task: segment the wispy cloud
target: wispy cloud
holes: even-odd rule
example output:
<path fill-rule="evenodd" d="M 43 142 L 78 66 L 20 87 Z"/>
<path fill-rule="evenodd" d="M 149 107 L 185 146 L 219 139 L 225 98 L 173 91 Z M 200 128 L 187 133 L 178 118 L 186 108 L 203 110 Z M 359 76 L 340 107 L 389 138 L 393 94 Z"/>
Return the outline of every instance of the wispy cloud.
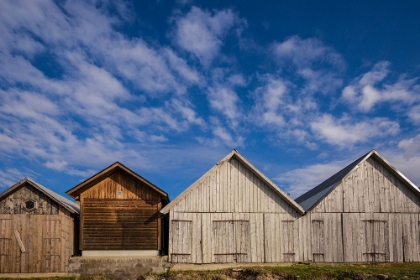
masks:
<path fill-rule="evenodd" d="M 341 55 L 335 51 L 332 47 L 327 46 L 322 42 L 315 38 L 302 39 L 297 36 L 293 36 L 280 43 L 274 43 L 272 46 L 273 53 L 276 60 L 282 68 L 282 70 L 288 70 L 291 64 L 295 75 L 299 76 L 306 81 L 306 85 L 301 89 L 303 93 L 332 93 L 342 85 L 342 80 L 340 73 L 344 72 L 346 68 L 345 62 Z"/>
<path fill-rule="evenodd" d="M 373 137 L 382 137 L 393 136 L 399 133 L 400 129 L 398 122 L 391 121 L 385 118 L 376 118 L 357 121 L 344 117 L 338 119 L 328 114 L 324 114 L 310 123 L 312 131 L 314 132 L 316 136 L 330 144 L 342 147 L 353 145 L 360 142 L 364 142 Z"/>
<path fill-rule="evenodd" d="M 292 198 L 296 198 L 301 195 L 313 188 L 327 179 L 343 168 L 348 164 L 347 161 L 338 160 L 333 162 L 316 164 L 302 167 L 303 168 L 298 168 L 279 175 L 275 180 L 281 183 L 287 183 L 289 186 L 286 191 L 290 193 Z"/>
<path fill-rule="evenodd" d="M 233 27 L 243 25 L 244 23 L 231 9 L 211 12 L 195 7 L 192 7 L 190 11 L 184 16 L 178 17 L 175 19 L 176 23 L 176 28 L 174 32 L 174 39 L 178 46 L 196 56 L 204 66 L 208 67 L 212 62 L 214 58 L 218 56 L 223 45 L 223 39 L 226 35 Z"/>
<path fill-rule="evenodd" d="M 404 104 L 412 104 L 417 101 L 419 101 L 420 86 L 417 79 L 408 79 L 402 74 L 396 82 L 392 83 L 385 81 L 385 78 L 389 75 L 390 71 L 389 69 L 390 63 L 386 61 L 376 63 L 370 71 L 357 78 L 349 85 L 344 88 L 342 92 L 342 98 L 350 104 L 355 104 L 360 111 L 365 112 L 371 111 L 376 104 L 387 102 L 400 102 Z"/>

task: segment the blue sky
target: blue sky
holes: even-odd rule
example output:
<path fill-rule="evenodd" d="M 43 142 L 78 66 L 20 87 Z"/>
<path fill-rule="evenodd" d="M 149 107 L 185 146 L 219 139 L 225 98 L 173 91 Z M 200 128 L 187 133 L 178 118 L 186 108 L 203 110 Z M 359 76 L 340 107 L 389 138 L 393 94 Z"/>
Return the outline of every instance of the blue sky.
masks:
<path fill-rule="evenodd" d="M 26 176 L 61 194 L 114 162 L 119 161 L 168 192 L 172 199 L 235 148 L 280 187 L 295 197 L 318 184 L 349 163 L 372 149 L 376 149 L 415 184 L 420 185 L 420 1 L 187 1 L 14 1 L 0 1 L 0 192 Z"/>

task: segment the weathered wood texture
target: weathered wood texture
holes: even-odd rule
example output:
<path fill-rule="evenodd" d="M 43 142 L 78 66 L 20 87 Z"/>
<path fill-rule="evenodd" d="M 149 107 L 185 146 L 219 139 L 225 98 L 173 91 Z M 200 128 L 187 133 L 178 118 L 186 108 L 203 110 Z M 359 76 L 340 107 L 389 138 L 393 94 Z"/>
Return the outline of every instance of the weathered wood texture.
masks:
<path fill-rule="evenodd" d="M 20 188 L 2 200 L 0 202 L 0 214 L 28 214 L 32 215 L 47 214 L 58 214 L 59 210 L 59 206 L 58 203 L 52 200 L 47 196 L 26 182 L 25 185 Z M 31 200 L 36 201 L 37 206 L 35 210 L 30 211 L 26 211 L 24 206 L 26 201 Z"/>
<path fill-rule="evenodd" d="M 300 260 L 304 261 L 325 262 L 389 262 L 420 261 L 419 248 L 420 244 L 419 226 L 420 200 L 418 196 L 381 163 L 371 156 L 365 161 L 361 162 L 357 168 L 351 173 L 329 194 L 315 207 L 303 217 L 299 219 Z"/>
<path fill-rule="evenodd" d="M 162 198 L 160 194 L 146 184 L 120 169 L 117 169 L 107 177 L 86 188 L 86 190 L 80 194 L 81 208 L 81 241 L 80 245 L 82 250 L 159 250 L 163 247 L 160 241 L 161 237 L 161 225 L 159 211 L 162 206 Z"/>
<path fill-rule="evenodd" d="M 31 273 L 54 272 L 66 272 L 68 267 L 68 259 L 75 253 L 74 244 L 74 217 L 65 209 L 54 202 L 34 188 L 30 186 L 24 186 L 1 201 L 0 204 L 7 209 L 6 213 L 13 209 L 13 213 L 5 214 L 0 214 L 0 273 Z M 28 198 L 38 202 L 38 209 L 29 212 L 19 209 Z"/>
<path fill-rule="evenodd" d="M 298 239 L 293 237 L 298 235 L 297 220 L 289 214 L 257 213 L 196 213 L 176 212 L 170 211 L 170 238 L 169 257 L 171 262 L 200 263 L 261 262 L 294 262 L 299 248 Z"/>
<path fill-rule="evenodd" d="M 180 212 L 239 212 L 262 213 L 288 213 L 292 214 L 296 213 L 292 206 L 278 195 L 251 170 L 247 168 L 235 158 L 231 159 L 220 164 L 209 173 L 198 181 L 195 186 L 191 187 L 185 198 L 181 200 L 173 207 L 173 211 Z"/>
<path fill-rule="evenodd" d="M 420 213 L 420 198 L 415 194 L 400 180 L 389 170 L 371 156 L 365 161 L 361 162 L 358 167 L 350 174 L 326 197 L 310 212 L 338 212 L 375 213 Z"/>
<path fill-rule="evenodd" d="M 247 168 L 235 158 L 231 159 L 220 164 L 196 183 L 182 200 L 171 209 L 169 213 L 170 226 L 169 243 L 169 259 L 173 262 L 198 263 L 258 262 L 291 262 L 299 260 L 295 257 L 299 250 L 299 242 L 294 236 L 298 236 L 298 225 L 297 218 L 301 215 L 268 186 L 251 170 Z"/>

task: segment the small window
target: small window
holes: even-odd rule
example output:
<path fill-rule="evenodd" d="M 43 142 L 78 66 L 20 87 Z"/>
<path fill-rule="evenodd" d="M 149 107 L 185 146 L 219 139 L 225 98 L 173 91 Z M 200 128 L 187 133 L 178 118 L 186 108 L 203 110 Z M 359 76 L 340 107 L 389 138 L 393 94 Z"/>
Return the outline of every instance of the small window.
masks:
<path fill-rule="evenodd" d="M 27 212 L 33 211 L 37 209 L 37 202 L 33 200 L 30 199 L 30 200 L 25 201 L 24 204 L 24 210 L 29 211 Z"/>
<path fill-rule="evenodd" d="M 26 201 L 25 204 L 26 209 L 27 209 L 29 210 L 34 208 L 35 206 L 35 205 L 34 201 L 28 200 L 30 201 Z"/>

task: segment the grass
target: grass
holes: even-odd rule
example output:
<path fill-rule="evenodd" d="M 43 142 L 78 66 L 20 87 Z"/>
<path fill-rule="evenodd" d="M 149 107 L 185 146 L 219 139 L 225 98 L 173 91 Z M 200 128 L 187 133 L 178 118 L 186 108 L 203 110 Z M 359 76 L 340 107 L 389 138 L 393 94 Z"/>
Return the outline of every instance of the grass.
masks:
<path fill-rule="evenodd" d="M 223 280 L 236 279 L 256 279 L 263 280 L 268 279 L 272 280 L 277 279 L 311 279 L 315 280 L 338 279 L 344 280 L 351 279 L 359 280 L 388 279 L 420 279 L 420 263 L 408 263 L 404 264 L 389 264 L 333 265 L 307 265 L 301 264 L 285 267 L 251 267 L 209 271 L 171 271 L 161 274 L 151 274 L 141 277 L 148 280 L 155 279 L 176 280 L 174 279 L 186 280 L 195 279 L 214 280 L 225 279 Z"/>
<path fill-rule="evenodd" d="M 112 279 L 105 277 L 107 276 L 100 275 L 97 275 L 93 276 L 76 276 L 72 277 L 70 276 L 62 277 L 64 276 L 50 277 L 41 277 L 27 278 L 23 278 L 26 280 L 110 280 Z M 0 280 L 17 280 L 20 278 L 2 278 L 0 273 Z"/>
<path fill-rule="evenodd" d="M 232 268 L 219 270 L 197 271 L 170 271 L 160 274 L 146 274 L 139 279 L 156 280 L 191 280 L 195 279 L 214 280 L 225 280 L 242 279 L 249 280 L 253 279 L 264 280 L 302 280 L 306 279 L 313 280 L 322 280 L 333 279 L 348 280 L 352 279 L 359 280 L 371 280 L 375 279 L 380 280 L 386 279 L 390 280 L 399 279 L 420 279 L 420 263 L 411 263 L 391 264 L 367 264 L 345 265 L 298 264 L 290 266 L 275 266 Z M 29 278 L 33 280 L 110 280 L 106 276 L 96 276 L 64 277 Z M 4 280 L 9 278 L 1 278 L 0 274 L 0 279 Z"/>

